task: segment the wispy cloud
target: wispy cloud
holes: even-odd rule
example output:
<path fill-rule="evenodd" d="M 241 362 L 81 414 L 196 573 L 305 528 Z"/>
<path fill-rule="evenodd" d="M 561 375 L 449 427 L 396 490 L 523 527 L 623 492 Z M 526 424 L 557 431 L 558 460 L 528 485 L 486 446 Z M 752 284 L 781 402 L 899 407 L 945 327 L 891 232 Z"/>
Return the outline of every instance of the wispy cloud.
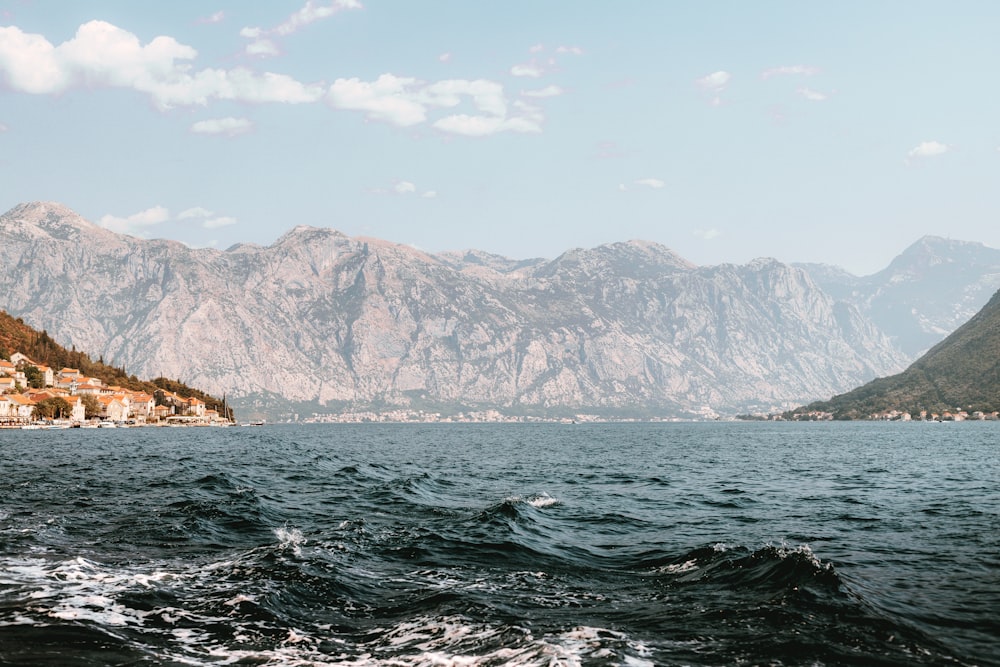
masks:
<path fill-rule="evenodd" d="M 227 216 L 220 216 L 222 217 L 209 218 L 203 221 L 201 226 L 206 229 L 216 229 L 222 227 L 234 225 L 238 222 L 235 217 Z"/>
<path fill-rule="evenodd" d="M 250 120 L 245 118 L 226 117 L 224 118 L 212 119 L 195 122 L 191 127 L 192 132 L 200 134 L 209 134 L 211 135 L 222 134 L 230 136 L 246 133 L 252 130 L 253 124 Z"/>
<path fill-rule="evenodd" d="M 708 229 L 709 230 L 697 229 L 693 230 L 692 234 L 697 237 L 702 239 L 708 241 L 715 239 L 722 235 L 720 231 L 714 228 Z"/>
<path fill-rule="evenodd" d="M 182 220 L 194 218 L 203 218 L 213 216 L 213 212 L 202 207 L 193 207 L 181 212 L 177 217 L 178 220 Z"/>
<path fill-rule="evenodd" d="M 644 178 L 635 181 L 636 185 L 644 186 L 653 189 L 660 189 L 664 188 L 666 184 L 663 180 L 656 178 Z"/>
<path fill-rule="evenodd" d="M 907 153 L 907 162 L 936 157 L 944 154 L 950 151 L 953 147 L 947 144 L 937 141 L 923 141 Z"/>
<path fill-rule="evenodd" d="M 402 197 L 414 196 L 427 199 L 437 197 L 437 191 L 433 190 L 420 190 L 414 182 L 406 180 L 398 180 L 393 183 L 391 187 L 387 188 L 375 188 L 370 190 L 371 194 L 382 195 L 390 195 Z"/>
<path fill-rule="evenodd" d="M 825 101 L 829 99 L 829 95 L 806 87 L 800 87 L 795 91 L 803 98 L 810 101 Z"/>
<path fill-rule="evenodd" d="M 125 217 L 109 215 L 102 216 L 97 225 L 116 232 L 126 234 L 141 234 L 146 228 L 166 222 L 170 219 L 170 214 L 167 208 L 160 206 L 150 208 Z"/>
<path fill-rule="evenodd" d="M 543 68 L 536 63 L 532 62 L 513 65 L 510 70 L 511 76 L 537 78 L 541 77 L 544 72 Z"/>
<path fill-rule="evenodd" d="M 720 70 L 697 79 L 695 83 L 701 89 L 712 96 L 709 103 L 713 106 L 720 106 L 722 103 L 721 94 L 732 80 L 732 76 L 728 71 Z"/>
<path fill-rule="evenodd" d="M 821 71 L 817 67 L 804 65 L 793 65 L 789 66 L 782 66 L 766 69 L 761 74 L 761 78 L 765 80 L 777 76 L 786 76 L 791 75 L 812 76 L 817 74 Z"/>
<path fill-rule="evenodd" d="M 361 9 L 362 5 L 356 0 L 334 0 L 333 2 L 323 3 L 307 0 L 306 4 L 288 17 L 285 21 L 269 29 L 264 29 L 257 27 L 248 27 L 241 30 L 241 36 L 253 40 L 246 48 L 246 53 L 250 55 L 266 57 L 277 55 L 279 50 L 273 39 L 277 37 L 285 37 L 295 33 L 302 28 L 317 21 L 330 17 L 344 10 Z"/>
<path fill-rule="evenodd" d="M 726 71 L 720 70 L 702 77 L 696 80 L 697 85 L 704 90 L 714 92 L 718 92 L 724 89 L 732 79 L 732 75 Z"/>
<path fill-rule="evenodd" d="M 225 12 L 220 10 L 206 17 L 201 18 L 197 19 L 197 23 L 202 24 L 214 24 L 221 23 L 225 18 Z"/>
<path fill-rule="evenodd" d="M 667 184 L 662 179 L 650 177 L 644 178 L 638 179 L 632 182 L 631 186 L 624 183 L 619 184 L 618 189 L 623 192 L 630 190 L 632 185 L 637 187 L 658 190 L 665 188 Z"/>
<path fill-rule="evenodd" d="M 334 108 L 361 111 L 371 120 L 382 121 L 401 127 L 407 127 L 429 122 L 431 111 L 458 107 L 464 101 L 469 101 L 478 113 L 447 115 L 431 122 L 432 126 L 442 131 L 470 136 L 481 136 L 505 131 L 522 132 L 540 132 L 543 119 L 540 110 L 518 101 L 509 104 L 500 83 L 482 79 L 473 80 L 459 79 L 445 80 L 429 83 L 410 77 L 399 77 L 386 73 L 371 83 L 357 78 L 335 80 L 326 96 L 327 103 Z"/>
<path fill-rule="evenodd" d="M 548 98 L 563 95 L 566 91 L 562 87 L 555 85 L 549 85 L 543 88 L 531 90 L 524 90 L 520 93 L 522 97 L 539 98 Z"/>
<path fill-rule="evenodd" d="M 180 221 L 194 220 L 199 221 L 198 225 L 202 228 L 207 229 L 216 229 L 237 224 L 239 219 L 231 216 L 217 216 L 214 212 L 203 207 L 198 206 L 184 210 L 175 218 Z"/>

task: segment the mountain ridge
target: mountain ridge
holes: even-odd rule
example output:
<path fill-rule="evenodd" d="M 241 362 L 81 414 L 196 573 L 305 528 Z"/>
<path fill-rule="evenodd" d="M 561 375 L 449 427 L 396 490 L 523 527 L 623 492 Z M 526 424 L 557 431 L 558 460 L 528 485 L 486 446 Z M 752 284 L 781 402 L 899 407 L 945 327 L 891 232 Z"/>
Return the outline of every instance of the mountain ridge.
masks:
<path fill-rule="evenodd" d="M 805 270 L 764 257 L 744 265 L 696 266 L 660 243 L 629 241 L 567 251 L 555 259 L 514 260 L 474 250 L 435 254 L 388 241 L 349 237 L 334 229 L 296 225 L 268 247 L 242 243 L 227 250 L 193 250 L 175 242 L 149 241 L 102 230 L 76 240 L 9 233 L 14 227 L 74 214 L 47 204 L 26 204 L 0 216 L 0 289 L 9 310 L 73 343 L 150 375 L 177 376 L 243 401 L 249 412 L 330 411 L 395 407 L 446 412 L 486 407 L 525 413 L 572 414 L 583 411 L 629 415 L 710 416 L 721 413 L 798 405 L 905 367 L 908 360 L 856 306 L 829 296 Z"/>
<path fill-rule="evenodd" d="M 1000 410 L 1000 291 L 997 291 L 988 303 L 971 319 L 935 346 L 901 373 L 876 380 L 826 401 L 816 402 L 790 412 L 787 416 L 821 412 L 830 414 L 837 419 L 863 419 L 886 414 L 907 414 L 915 416 L 921 413 L 975 412 L 990 413 Z"/>

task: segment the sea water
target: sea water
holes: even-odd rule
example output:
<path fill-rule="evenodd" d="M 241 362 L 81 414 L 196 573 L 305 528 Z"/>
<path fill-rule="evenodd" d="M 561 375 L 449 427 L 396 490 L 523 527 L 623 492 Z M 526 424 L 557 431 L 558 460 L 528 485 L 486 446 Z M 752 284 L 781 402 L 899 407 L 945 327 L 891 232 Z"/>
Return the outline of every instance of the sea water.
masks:
<path fill-rule="evenodd" d="M 537 425 L 344 425 L 36 431 L 0 431 L 0 665 L 113 665 L 1000 665 L 1000 422 L 958 423 L 719 423 Z"/>

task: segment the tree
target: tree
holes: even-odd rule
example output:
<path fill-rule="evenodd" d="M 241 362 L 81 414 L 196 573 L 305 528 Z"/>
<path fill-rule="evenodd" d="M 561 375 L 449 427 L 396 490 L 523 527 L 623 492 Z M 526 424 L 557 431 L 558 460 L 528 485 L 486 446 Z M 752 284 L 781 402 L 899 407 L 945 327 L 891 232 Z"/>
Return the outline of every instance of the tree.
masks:
<path fill-rule="evenodd" d="M 72 408 L 66 400 L 60 397 L 50 397 L 39 402 L 34 409 L 36 418 L 48 419 L 59 418 L 66 418 L 70 416 L 72 412 Z"/>
<path fill-rule="evenodd" d="M 27 380 L 29 388 L 44 388 L 44 375 L 35 365 L 23 365 L 22 370 Z"/>
<path fill-rule="evenodd" d="M 96 396 L 89 394 L 80 395 L 85 412 L 85 418 L 89 419 L 100 416 L 101 410 L 101 405 Z"/>

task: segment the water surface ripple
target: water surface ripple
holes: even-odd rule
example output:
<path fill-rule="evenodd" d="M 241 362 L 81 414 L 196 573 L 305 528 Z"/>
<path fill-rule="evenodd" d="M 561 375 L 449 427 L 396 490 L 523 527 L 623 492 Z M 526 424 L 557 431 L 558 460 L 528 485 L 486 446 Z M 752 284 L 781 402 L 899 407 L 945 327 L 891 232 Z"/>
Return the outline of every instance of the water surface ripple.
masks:
<path fill-rule="evenodd" d="M 1000 423 L 918 424 L 798 424 L 714 423 L 594 425 L 341 425 L 214 429 L 0 431 L 0 664 L 303 665 L 1000 665 Z"/>

